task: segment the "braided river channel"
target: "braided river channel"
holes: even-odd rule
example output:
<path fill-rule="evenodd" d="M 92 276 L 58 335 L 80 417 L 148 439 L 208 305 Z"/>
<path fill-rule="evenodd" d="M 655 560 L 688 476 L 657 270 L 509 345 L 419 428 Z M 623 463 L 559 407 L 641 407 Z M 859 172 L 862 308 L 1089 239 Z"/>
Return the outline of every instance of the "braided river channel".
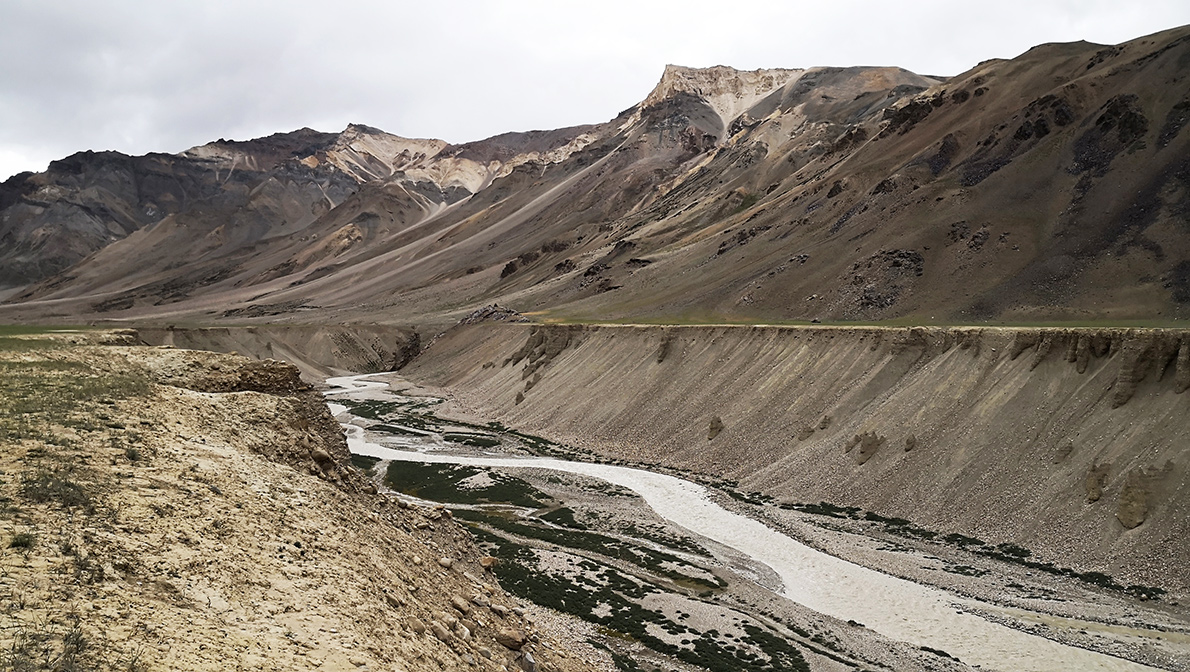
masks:
<path fill-rule="evenodd" d="M 1066 644 L 989 621 L 976 612 L 994 610 L 994 606 L 857 565 L 809 547 L 753 519 L 725 509 L 713 501 L 705 487 L 676 477 L 628 467 L 539 457 L 452 454 L 448 445 L 431 446 L 421 437 L 404 449 L 386 438 L 385 445 L 369 441 L 363 426 L 344 424 L 351 453 L 391 461 L 461 464 L 489 468 L 540 468 L 597 478 L 636 492 L 660 517 L 694 534 L 725 545 L 771 568 L 784 584 L 778 594 L 815 611 L 843 620 L 858 621 L 889 639 L 948 652 L 970 666 L 1009 672 L 1048 672 L 1131 671 L 1159 669 Z M 327 379 L 331 410 L 341 422 L 353 419 L 346 406 L 332 400 L 358 398 L 376 399 L 388 384 L 367 379 L 366 375 Z"/>

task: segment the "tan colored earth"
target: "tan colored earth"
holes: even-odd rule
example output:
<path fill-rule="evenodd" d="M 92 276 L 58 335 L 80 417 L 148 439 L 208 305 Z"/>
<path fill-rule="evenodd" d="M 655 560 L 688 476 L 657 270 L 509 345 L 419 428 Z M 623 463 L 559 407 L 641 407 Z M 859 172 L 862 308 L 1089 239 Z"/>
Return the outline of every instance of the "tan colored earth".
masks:
<path fill-rule="evenodd" d="M 6 410 L 2 414 L 0 550 L 0 657 L 5 669 L 193 670 L 502 670 L 506 669 L 589 670 L 594 651 L 570 640 L 561 642 L 527 618 L 486 569 L 469 533 L 442 510 L 403 506 L 375 491 L 349 464 L 343 438 L 319 395 L 299 380 L 294 366 L 228 355 L 126 345 L 128 334 L 57 335 L 48 340 L 0 339 Z M 21 399 L 32 400 L 41 410 L 16 416 Z"/>

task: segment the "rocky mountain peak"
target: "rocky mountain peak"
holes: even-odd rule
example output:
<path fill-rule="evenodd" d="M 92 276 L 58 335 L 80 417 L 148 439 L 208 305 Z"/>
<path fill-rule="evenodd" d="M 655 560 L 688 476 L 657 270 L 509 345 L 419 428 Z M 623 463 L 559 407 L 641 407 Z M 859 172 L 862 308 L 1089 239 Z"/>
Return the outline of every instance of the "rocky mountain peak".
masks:
<path fill-rule="evenodd" d="M 799 78 L 806 71 L 802 69 L 762 69 L 743 71 L 720 65 L 704 68 L 694 68 L 670 64 L 666 66 L 661 80 L 645 100 L 644 106 L 654 105 L 681 93 L 688 93 L 705 100 L 721 117 L 725 127 L 734 119 L 772 92 Z"/>
<path fill-rule="evenodd" d="M 360 182 L 386 178 L 396 172 L 420 165 L 438 154 L 449 144 L 445 141 L 434 139 L 413 139 L 394 135 L 366 125 L 352 123 L 345 128 L 326 151 L 323 159 Z"/>

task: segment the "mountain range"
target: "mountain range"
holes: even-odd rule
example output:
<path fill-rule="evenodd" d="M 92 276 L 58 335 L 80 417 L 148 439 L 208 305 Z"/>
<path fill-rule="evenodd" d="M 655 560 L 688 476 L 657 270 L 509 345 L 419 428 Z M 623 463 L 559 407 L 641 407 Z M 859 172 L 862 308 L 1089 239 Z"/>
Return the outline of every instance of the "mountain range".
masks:
<path fill-rule="evenodd" d="M 51 163 L 46 172 L 17 174 L 0 185 L 0 318 L 7 321 L 270 322 L 447 323 L 493 301 L 542 320 L 647 322 L 1178 323 L 1190 315 L 1190 83 L 1190 26 L 1111 46 L 1083 42 L 1040 45 L 1011 60 L 988 60 L 953 78 L 923 76 L 893 66 L 750 70 L 667 66 L 658 85 L 638 104 L 603 123 L 549 131 L 513 132 L 466 144 L 400 137 L 360 124 L 331 134 L 304 129 L 247 141 L 218 140 L 174 155 L 84 151 Z"/>

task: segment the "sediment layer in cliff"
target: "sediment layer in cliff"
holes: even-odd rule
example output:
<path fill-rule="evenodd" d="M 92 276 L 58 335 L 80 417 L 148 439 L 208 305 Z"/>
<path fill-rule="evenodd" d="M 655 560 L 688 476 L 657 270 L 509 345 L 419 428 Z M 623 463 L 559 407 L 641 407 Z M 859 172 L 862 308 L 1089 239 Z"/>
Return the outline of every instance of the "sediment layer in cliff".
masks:
<path fill-rule="evenodd" d="M 1190 332 L 1171 330 L 1094 329 L 677 327 L 506 325 L 478 324 L 451 329 L 402 371 L 410 379 L 447 388 L 461 403 L 512 426 L 590 449 L 604 456 L 653 463 L 739 480 L 744 489 L 760 491 L 783 500 L 857 506 L 933 528 L 1031 548 L 1041 560 L 1078 563 L 1083 570 L 1106 571 L 1134 582 L 1186 589 L 1190 576 L 1184 571 L 1190 522 L 1186 459 L 1190 394 Z"/>

